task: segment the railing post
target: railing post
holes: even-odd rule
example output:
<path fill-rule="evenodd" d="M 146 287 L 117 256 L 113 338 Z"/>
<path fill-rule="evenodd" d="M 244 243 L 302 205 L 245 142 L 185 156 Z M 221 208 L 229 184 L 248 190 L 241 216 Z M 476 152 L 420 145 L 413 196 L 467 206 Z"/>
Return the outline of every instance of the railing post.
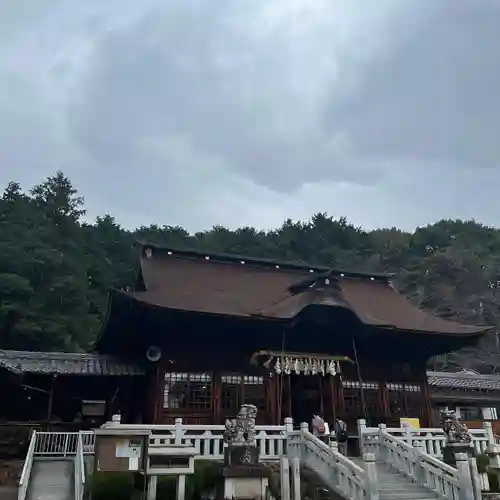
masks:
<path fill-rule="evenodd" d="M 471 473 L 467 453 L 457 453 L 455 456 L 456 462 L 456 466 L 458 471 L 459 483 L 459 500 L 475 500 L 474 490 L 472 482 Z"/>
<path fill-rule="evenodd" d="M 414 480 L 415 478 L 416 483 L 424 487 L 426 483 L 426 478 L 425 471 L 422 466 L 422 455 L 425 453 L 424 444 L 420 441 L 414 443 L 415 465 L 415 475 Z"/>
<path fill-rule="evenodd" d="M 384 432 L 385 434 L 387 428 L 386 424 L 381 423 L 378 427 L 378 442 L 374 443 L 377 447 L 377 454 L 378 458 L 382 459 L 386 459 L 386 450 L 384 446 Z"/>
<path fill-rule="evenodd" d="M 292 496 L 293 500 L 301 500 L 301 489 L 300 466 L 300 457 L 291 457 L 290 462 L 292 478 Z"/>
<path fill-rule="evenodd" d="M 301 432 L 308 431 L 309 431 L 309 424 L 306 422 L 301 422 L 300 424 L 300 428 Z"/>
<path fill-rule="evenodd" d="M 182 444 L 183 434 L 184 436 L 184 431 L 182 422 L 182 418 L 176 418 L 175 421 L 174 440 L 174 444 L 178 445 Z"/>
<path fill-rule="evenodd" d="M 484 428 L 487 439 L 488 444 L 488 448 L 492 447 L 496 444 L 491 421 L 484 421 L 483 424 L 483 428 Z"/>
<path fill-rule="evenodd" d="M 365 443 L 364 442 L 364 436 L 367 428 L 365 419 L 358 419 L 357 422 L 358 437 L 359 451 L 359 456 L 363 456 Z"/>
<path fill-rule="evenodd" d="M 403 423 L 404 437 L 403 439 L 408 445 L 413 446 L 413 437 L 412 430 L 409 424 L 407 423 Z"/>
<path fill-rule="evenodd" d="M 280 462 L 280 469 L 281 491 L 281 500 L 291 500 L 290 489 L 290 466 L 288 457 L 282 456 Z"/>
<path fill-rule="evenodd" d="M 287 435 L 291 432 L 293 432 L 293 419 L 290 417 L 285 417 L 284 422 L 286 435 L 289 436 Z"/>
<path fill-rule="evenodd" d="M 468 459 L 471 476 L 472 486 L 473 486 L 474 496 L 475 500 L 481 500 L 482 496 L 482 487 L 480 477 L 477 466 L 477 461 L 475 457 L 469 457 Z M 484 490 L 489 491 L 489 484 L 483 486 L 488 487 Z"/>
<path fill-rule="evenodd" d="M 379 500 L 378 480 L 375 460 L 375 456 L 372 452 L 363 454 L 364 468 L 366 476 L 366 500 Z"/>

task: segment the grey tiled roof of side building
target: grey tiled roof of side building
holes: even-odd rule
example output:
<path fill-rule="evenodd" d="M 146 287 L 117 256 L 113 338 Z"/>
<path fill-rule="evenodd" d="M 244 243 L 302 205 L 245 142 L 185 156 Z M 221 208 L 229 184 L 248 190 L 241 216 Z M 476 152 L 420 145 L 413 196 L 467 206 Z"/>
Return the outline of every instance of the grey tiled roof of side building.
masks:
<path fill-rule="evenodd" d="M 0 350 L 0 367 L 8 370 L 17 374 L 27 373 L 38 374 L 85 375 L 118 376 L 126 376 L 143 375 L 144 371 L 141 367 L 135 364 L 126 362 L 106 355 L 94 354 L 51 352 L 41 352 Z"/>
<path fill-rule="evenodd" d="M 454 373 L 444 372 L 434 372 L 427 372 L 428 382 L 431 387 L 467 390 L 481 390 L 500 391 L 500 376 L 496 375 L 485 375 L 463 372 Z"/>

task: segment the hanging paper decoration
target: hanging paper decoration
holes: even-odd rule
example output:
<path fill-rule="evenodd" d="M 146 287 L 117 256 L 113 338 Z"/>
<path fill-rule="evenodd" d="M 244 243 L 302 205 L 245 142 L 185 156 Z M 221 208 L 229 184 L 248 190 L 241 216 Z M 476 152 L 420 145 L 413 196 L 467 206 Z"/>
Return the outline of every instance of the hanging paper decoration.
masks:
<path fill-rule="evenodd" d="M 265 367 L 271 369 L 275 373 L 289 375 L 293 373 L 307 375 L 319 375 L 323 376 L 328 375 L 334 376 L 340 373 L 340 363 L 334 359 L 319 359 L 310 356 L 306 357 L 286 356 L 287 357 L 277 356 L 273 356 L 267 360 L 264 364 Z M 274 363 L 274 369 L 271 368 L 271 363 Z"/>
<path fill-rule="evenodd" d="M 280 360 L 278 358 L 276 361 L 275 367 L 275 371 L 278 375 L 279 374 L 282 372 Z"/>
<path fill-rule="evenodd" d="M 289 357 L 285 358 L 284 363 L 283 371 L 286 375 L 290 375 L 291 373 L 291 361 Z"/>
<path fill-rule="evenodd" d="M 293 363 L 294 371 L 296 374 L 300 374 L 302 368 L 299 359 L 295 359 Z"/>

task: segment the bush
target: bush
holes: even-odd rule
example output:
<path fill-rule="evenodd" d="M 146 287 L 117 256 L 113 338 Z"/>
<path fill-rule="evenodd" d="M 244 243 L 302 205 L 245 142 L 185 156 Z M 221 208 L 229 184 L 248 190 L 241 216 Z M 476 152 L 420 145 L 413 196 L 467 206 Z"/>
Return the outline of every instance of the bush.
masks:
<path fill-rule="evenodd" d="M 222 465 L 217 462 L 199 460 L 195 462 L 195 473 L 186 477 L 186 500 L 197 500 L 212 493 L 215 489 L 218 482 L 222 476 Z M 157 500 L 170 500 L 175 497 L 176 485 L 176 479 L 167 477 L 159 477 Z"/>
<path fill-rule="evenodd" d="M 476 456 L 477 467 L 480 474 L 483 473 L 487 472 L 487 471 L 489 464 L 489 458 L 487 454 L 481 454 Z"/>
<path fill-rule="evenodd" d="M 92 495 L 92 500 L 129 500 L 134 487 L 141 489 L 144 487 L 140 485 L 139 477 L 133 473 L 125 472 L 101 472 L 95 472 L 90 481 L 89 488 Z M 195 464 L 195 473 L 186 477 L 186 500 L 198 500 L 204 496 L 213 492 L 217 483 L 222 476 L 220 463 L 209 461 L 197 461 Z M 175 497 L 176 489 L 176 477 L 160 476 L 158 482 L 157 500 L 170 500 Z"/>
<path fill-rule="evenodd" d="M 126 472 L 104 472 L 95 472 L 90 480 L 89 488 L 92 500 L 129 500 L 134 484 L 134 477 L 132 473 Z"/>

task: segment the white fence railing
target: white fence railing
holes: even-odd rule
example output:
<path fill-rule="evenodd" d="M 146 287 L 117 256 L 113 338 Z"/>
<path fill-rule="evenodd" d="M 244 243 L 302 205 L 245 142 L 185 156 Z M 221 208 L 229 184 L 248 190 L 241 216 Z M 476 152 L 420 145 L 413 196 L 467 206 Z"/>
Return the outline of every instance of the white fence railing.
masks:
<path fill-rule="evenodd" d="M 363 455 L 364 468 L 359 466 L 333 448 L 326 444 L 309 432 L 307 423 L 303 423 L 300 431 L 289 432 L 287 449 L 290 457 L 300 457 L 301 463 L 316 473 L 325 484 L 344 498 L 355 500 L 378 500 L 378 491 L 375 464 L 375 456 L 370 453 Z"/>
<path fill-rule="evenodd" d="M 399 428 L 386 428 L 386 432 L 402 440 L 411 446 L 422 446 L 425 453 L 438 458 L 442 458 L 442 450 L 446 443 L 446 436 L 442 428 L 426 428 L 414 429 L 407 426 Z M 492 429 L 491 422 L 483 422 L 483 429 L 470 429 L 469 431 L 472 437 L 472 444 L 475 450 L 476 454 L 484 454 L 489 446 L 493 446 L 496 442 Z M 361 447 L 368 444 L 368 442 L 372 437 L 378 431 L 378 427 L 367 427 L 365 421 L 362 419 L 358 421 L 358 432 Z"/>
<path fill-rule="evenodd" d="M 184 425 L 181 418 L 175 420 L 174 424 L 165 425 L 127 424 L 122 424 L 115 422 L 109 422 L 103 425 L 108 428 L 118 427 L 125 429 L 144 429 L 151 430 L 150 446 L 161 446 L 167 444 L 187 444 L 194 447 L 197 452 L 196 459 L 209 460 L 223 460 L 225 444 L 223 440 L 225 425 Z M 256 441 L 259 448 L 260 456 L 263 461 L 271 461 L 278 460 L 284 453 L 287 434 L 293 431 L 293 423 L 291 418 L 286 418 L 284 425 L 256 425 Z"/>
<path fill-rule="evenodd" d="M 37 432 L 33 431 L 32 433 L 28 450 L 21 474 L 18 484 L 18 500 L 25 500 L 27 493 L 29 482 L 30 477 L 33 464 L 35 447 L 37 436 Z"/>
<path fill-rule="evenodd" d="M 372 439 L 364 439 L 363 450 L 375 454 L 378 460 L 384 462 L 424 488 L 433 492 L 440 497 L 452 500 L 461 500 L 465 498 L 474 498 L 474 500 L 480 500 L 480 486 L 475 459 L 469 459 L 466 454 L 457 454 L 457 468 L 448 465 L 426 452 L 422 441 L 411 444 L 400 437 L 397 437 L 382 423 L 377 429 L 372 428 L 366 431 L 365 436 Z"/>
<path fill-rule="evenodd" d="M 86 455 L 94 453 L 94 431 L 82 431 L 80 432 L 37 432 L 34 448 L 34 456 L 60 456 L 64 457 L 71 456 L 75 456 L 77 453 L 79 438 L 82 442 L 82 453 Z"/>

